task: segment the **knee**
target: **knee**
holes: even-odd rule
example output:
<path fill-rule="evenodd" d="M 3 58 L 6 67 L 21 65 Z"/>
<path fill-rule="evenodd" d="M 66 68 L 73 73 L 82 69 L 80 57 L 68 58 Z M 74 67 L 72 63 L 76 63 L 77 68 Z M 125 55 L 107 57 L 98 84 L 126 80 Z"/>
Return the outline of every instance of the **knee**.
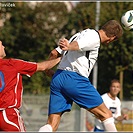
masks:
<path fill-rule="evenodd" d="M 109 118 L 112 117 L 112 112 L 106 107 L 104 103 L 99 106 L 95 108 L 87 110 L 89 111 L 95 115 L 96 117 L 102 121 L 104 121 L 104 120 Z"/>
<path fill-rule="evenodd" d="M 106 112 L 104 112 L 102 116 L 100 118 L 101 121 L 105 121 L 104 120 L 112 117 L 112 112 L 110 110 L 106 110 Z"/>
<path fill-rule="evenodd" d="M 109 109 L 107 115 L 106 113 L 106 118 L 108 118 L 112 117 L 112 113 Z"/>

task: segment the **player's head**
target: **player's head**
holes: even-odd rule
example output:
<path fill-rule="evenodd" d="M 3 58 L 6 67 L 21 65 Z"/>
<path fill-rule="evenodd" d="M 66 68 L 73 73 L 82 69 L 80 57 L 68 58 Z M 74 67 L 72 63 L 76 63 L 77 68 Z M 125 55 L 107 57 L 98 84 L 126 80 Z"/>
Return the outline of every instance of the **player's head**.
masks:
<path fill-rule="evenodd" d="M 0 57 L 1 59 L 5 57 L 6 55 L 5 51 L 5 47 L 3 46 L 1 40 L 0 43 Z"/>
<path fill-rule="evenodd" d="M 121 89 L 121 86 L 119 80 L 115 79 L 114 78 L 111 82 L 110 87 L 110 93 L 113 97 L 117 96 Z"/>
<path fill-rule="evenodd" d="M 119 22 L 115 20 L 111 20 L 107 22 L 101 27 L 101 30 L 103 30 L 108 38 L 109 38 L 108 41 L 104 42 L 107 43 L 109 43 L 118 39 L 123 35 L 123 29 Z"/>

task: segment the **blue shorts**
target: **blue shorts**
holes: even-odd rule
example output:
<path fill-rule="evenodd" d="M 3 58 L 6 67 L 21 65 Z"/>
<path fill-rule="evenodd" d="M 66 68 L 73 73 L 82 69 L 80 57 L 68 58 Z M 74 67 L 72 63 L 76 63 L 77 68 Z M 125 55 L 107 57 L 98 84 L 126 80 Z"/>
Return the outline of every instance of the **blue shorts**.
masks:
<path fill-rule="evenodd" d="M 90 82 L 88 78 L 82 76 L 75 72 L 68 71 L 64 70 L 57 70 L 52 79 L 50 87 L 50 97 L 49 106 L 49 110 L 48 114 L 60 113 L 61 112 L 70 111 L 72 106 L 73 101 L 81 107 L 87 109 L 96 107 L 103 103 L 103 101 L 99 93 L 98 92 Z"/>

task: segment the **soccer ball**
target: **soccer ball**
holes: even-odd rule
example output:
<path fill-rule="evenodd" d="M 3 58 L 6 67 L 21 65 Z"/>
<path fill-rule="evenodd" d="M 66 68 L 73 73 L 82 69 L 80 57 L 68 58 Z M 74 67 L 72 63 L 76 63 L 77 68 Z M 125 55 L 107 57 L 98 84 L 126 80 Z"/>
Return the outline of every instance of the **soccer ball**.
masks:
<path fill-rule="evenodd" d="M 121 20 L 121 22 L 123 26 L 124 29 L 129 31 L 133 31 L 133 10 L 130 10 L 126 12 L 122 15 Z"/>

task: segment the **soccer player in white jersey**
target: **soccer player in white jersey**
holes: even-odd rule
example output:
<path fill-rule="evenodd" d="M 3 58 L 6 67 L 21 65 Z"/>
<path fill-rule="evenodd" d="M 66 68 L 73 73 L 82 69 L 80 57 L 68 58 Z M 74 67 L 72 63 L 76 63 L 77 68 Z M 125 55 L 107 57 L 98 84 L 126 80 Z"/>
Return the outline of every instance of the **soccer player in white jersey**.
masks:
<path fill-rule="evenodd" d="M 70 111 L 73 103 L 74 102 L 82 108 L 83 108 L 91 112 L 98 118 L 103 122 L 106 131 L 116 131 L 116 129 L 112 115 L 111 111 L 106 107 L 99 93 L 98 92 L 90 82 L 88 77 L 89 77 L 91 71 L 96 61 L 97 60 L 100 43 L 105 44 L 107 44 L 121 37 L 123 33 L 123 30 L 120 24 L 115 20 L 110 20 L 102 26 L 100 30 L 97 31 L 93 29 L 86 29 L 78 33 L 71 37 L 69 41 L 68 40 L 64 38 L 59 40 L 59 47 L 63 50 L 56 49 L 52 51 L 51 56 L 54 56 L 49 58 L 54 58 L 63 52 L 62 58 L 52 79 L 50 87 L 50 95 L 49 108 L 47 124 L 43 126 L 39 129 L 39 132 L 49 132 L 56 131 L 58 128 L 62 114 L 67 111 Z"/>
<path fill-rule="evenodd" d="M 126 120 L 128 119 L 128 115 L 127 114 L 123 114 L 122 116 L 121 111 L 121 102 L 119 98 L 117 96 L 119 93 L 121 89 L 120 83 L 119 80 L 114 79 L 114 80 L 111 81 L 110 88 L 109 92 L 102 95 L 102 98 L 104 102 L 108 109 L 110 109 L 115 120 L 119 121 Z M 103 124 L 99 119 L 95 119 L 95 126 L 94 131 L 97 132 L 101 132 L 105 131 Z"/>

